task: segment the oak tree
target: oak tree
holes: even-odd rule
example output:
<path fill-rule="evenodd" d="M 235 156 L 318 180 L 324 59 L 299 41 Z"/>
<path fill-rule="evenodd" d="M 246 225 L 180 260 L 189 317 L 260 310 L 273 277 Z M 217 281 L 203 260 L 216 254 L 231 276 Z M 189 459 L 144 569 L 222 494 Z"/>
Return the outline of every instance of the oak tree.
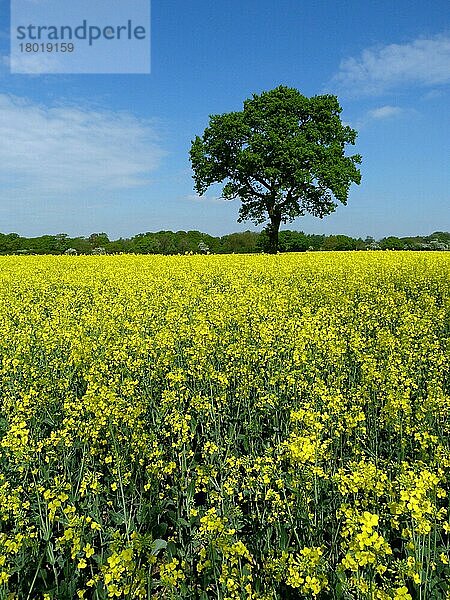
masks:
<path fill-rule="evenodd" d="M 202 196 L 213 183 L 224 183 L 222 195 L 226 200 L 241 199 L 239 221 L 250 219 L 257 225 L 267 220 L 268 251 L 274 253 L 278 251 L 278 235 L 280 224 L 289 222 L 308 213 L 321 218 L 335 210 L 338 201 L 346 205 L 351 183 L 360 183 L 361 175 L 356 166 L 361 162 L 361 155 L 345 156 L 345 144 L 354 144 L 357 132 L 340 120 L 342 110 L 335 95 L 304 96 L 295 88 L 280 86 L 245 101 L 242 111 L 210 116 L 209 123 L 202 136 L 196 136 L 191 145 L 190 155 L 196 192 Z"/>

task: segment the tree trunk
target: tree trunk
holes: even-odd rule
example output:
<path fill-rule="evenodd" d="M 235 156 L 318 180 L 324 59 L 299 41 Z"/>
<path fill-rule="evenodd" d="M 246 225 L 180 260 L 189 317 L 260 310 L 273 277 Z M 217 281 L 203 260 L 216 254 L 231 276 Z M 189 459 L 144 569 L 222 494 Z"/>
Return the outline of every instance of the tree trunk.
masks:
<path fill-rule="evenodd" d="M 281 214 L 275 211 L 270 214 L 270 223 L 267 227 L 268 243 L 267 252 L 271 254 L 276 254 L 278 251 L 278 236 L 281 220 Z"/>

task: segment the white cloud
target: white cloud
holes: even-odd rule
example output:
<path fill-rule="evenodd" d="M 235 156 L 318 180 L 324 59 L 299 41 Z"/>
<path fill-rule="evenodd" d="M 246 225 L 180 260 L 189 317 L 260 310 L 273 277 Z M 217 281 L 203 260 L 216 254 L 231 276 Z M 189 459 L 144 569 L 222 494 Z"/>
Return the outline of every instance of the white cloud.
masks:
<path fill-rule="evenodd" d="M 364 95 L 379 94 L 402 85 L 434 86 L 450 82 L 450 35 L 442 34 L 427 38 L 419 38 L 408 43 L 400 44 L 392 44 L 364 50 L 360 56 L 345 59 L 341 62 L 338 73 L 333 77 L 333 85 L 341 91 L 350 95 Z"/>
<path fill-rule="evenodd" d="M 356 121 L 355 126 L 358 132 L 367 127 L 371 125 L 375 122 L 390 121 L 400 118 L 409 118 L 417 116 L 418 112 L 412 108 L 387 105 L 383 105 L 367 111 Z"/>
<path fill-rule="evenodd" d="M 6 56 L 8 65 L 12 74 L 28 74 L 32 75 L 47 74 L 58 72 L 61 72 L 62 58 L 57 54 L 43 54 L 39 53 L 33 54 L 19 54 L 17 53 L 8 58 Z"/>
<path fill-rule="evenodd" d="M 150 172 L 156 168 L 164 154 L 151 122 L 126 113 L 67 106 L 46 107 L 36 104 L 26 99 L 0 94 L 0 182 L 4 196 L 24 198 L 40 197 L 44 194 L 49 197 L 91 190 L 97 192 L 140 186 L 147 183 Z"/>
<path fill-rule="evenodd" d="M 187 196 L 187 200 L 200 203 L 217 203 L 228 202 L 228 200 L 226 200 L 220 196 L 200 196 L 197 194 L 190 194 Z"/>
<path fill-rule="evenodd" d="M 394 117 L 401 115 L 404 111 L 402 108 L 394 106 L 387 105 L 368 111 L 368 117 L 372 119 L 378 120 L 383 119 Z"/>
<path fill-rule="evenodd" d="M 427 101 L 437 99 L 443 97 L 445 94 L 443 90 L 441 89 L 431 89 L 431 90 L 425 93 L 422 97 L 422 99 Z"/>

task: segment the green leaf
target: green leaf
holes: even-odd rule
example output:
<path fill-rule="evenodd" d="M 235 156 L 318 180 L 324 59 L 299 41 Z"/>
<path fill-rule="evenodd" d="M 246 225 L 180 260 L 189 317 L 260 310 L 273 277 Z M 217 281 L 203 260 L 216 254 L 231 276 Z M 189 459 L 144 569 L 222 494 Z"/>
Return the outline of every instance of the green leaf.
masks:
<path fill-rule="evenodd" d="M 156 556 L 159 552 L 167 547 L 167 541 L 166 541 L 162 539 L 157 539 L 153 541 L 153 548 L 151 553 Z"/>

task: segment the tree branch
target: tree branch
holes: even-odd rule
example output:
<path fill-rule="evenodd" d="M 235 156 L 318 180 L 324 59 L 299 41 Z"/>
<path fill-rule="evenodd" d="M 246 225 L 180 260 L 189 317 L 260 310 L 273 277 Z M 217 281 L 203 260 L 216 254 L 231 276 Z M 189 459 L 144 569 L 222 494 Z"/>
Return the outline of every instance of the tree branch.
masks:
<path fill-rule="evenodd" d="M 250 182 L 249 182 L 248 178 L 245 178 L 244 181 L 251 193 L 260 198 L 264 198 L 264 200 L 267 196 L 267 194 L 265 194 L 254 189 Z"/>
<path fill-rule="evenodd" d="M 255 177 L 254 179 L 259 183 L 268 189 L 268 191 L 272 192 L 273 190 L 271 185 L 262 178 L 261 177 L 257 178 Z"/>
<path fill-rule="evenodd" d="M 293 200 L 292 192 L 293 188 L 291 187 L 288 191 L 286 195 L 286 197 L 282 202 L 277 205 L 279 208 L 283 208 L 284 207 L 290 202 Z"/>

